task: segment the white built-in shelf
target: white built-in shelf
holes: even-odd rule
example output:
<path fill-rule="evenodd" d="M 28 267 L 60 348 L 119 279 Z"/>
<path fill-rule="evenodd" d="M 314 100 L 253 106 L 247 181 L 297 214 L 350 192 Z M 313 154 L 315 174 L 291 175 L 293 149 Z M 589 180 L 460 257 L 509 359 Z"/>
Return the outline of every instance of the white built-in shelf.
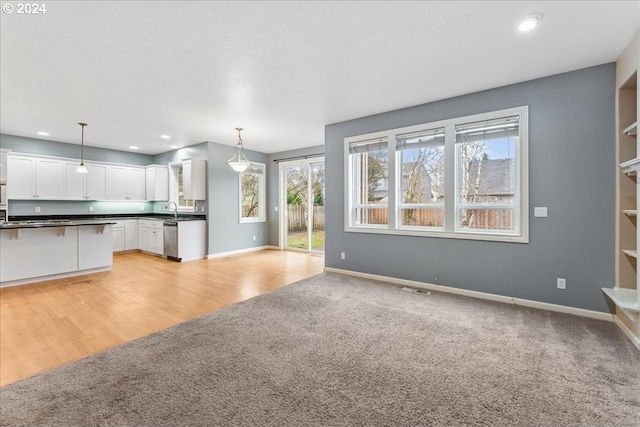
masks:
<path fill-rule="evenodd" d="M 615 287 L 613 288 L 602 288 L 602 291 L 614 302 L 616 306 L 623 310 L 632 320 L 637 320 L 640 315 L 640 306 L 638 302 L 638 295 L 637 290 Z"/>
<path fill-rule="evenodd" d="M 626 209 L 622 211 L 625 214 L 629 216 L 637 216 L 638 211 L 633 209 Z"/>
<path fill-rule="evenodd" d="M 624 173 L 631 176 L 632 175 L 637 175 L 638 171 L 640 171 L 640 157 L 638 157 L 625 162 L 620 164 L 620 166 L 623 172 Z"/>
<path fill-rule="evenodd" d="M 637 132 L 638 122 L 636 121 L 628 127 L 623 130 L 623 134 L 624 133 L 630 136 L 637 136 Z"/>
<path fill-rule="evenodd" d="M 635 258 L 638 258 L 638 251 L 636 250 L 627 249 L 623 249 L 622 252 L 625 253 L 625 254 Z"/>

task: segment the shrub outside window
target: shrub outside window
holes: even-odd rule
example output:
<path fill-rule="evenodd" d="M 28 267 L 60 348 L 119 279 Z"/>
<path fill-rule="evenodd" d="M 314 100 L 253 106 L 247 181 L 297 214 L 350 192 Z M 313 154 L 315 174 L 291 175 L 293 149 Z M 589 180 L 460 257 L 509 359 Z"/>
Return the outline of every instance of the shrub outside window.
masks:
<path fill-rule="evenodd" d="M 528 108 L 525 106 L 346 138 L 345 143 L 346 204 L 345 231 L 358 232 L 416 235 L 485 240 L 528 242 Z"/>

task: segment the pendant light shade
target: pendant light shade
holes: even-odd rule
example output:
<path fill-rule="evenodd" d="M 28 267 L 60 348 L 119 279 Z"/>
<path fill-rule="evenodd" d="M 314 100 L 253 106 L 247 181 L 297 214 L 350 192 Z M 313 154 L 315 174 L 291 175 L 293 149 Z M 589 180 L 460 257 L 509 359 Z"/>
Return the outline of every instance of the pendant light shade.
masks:
<path fill-rule="evenodd" d="M 241 172 L 247 169 L 251 164 L 244 154 L 242 139 L 240 133 L 243 129 L 241 128 L 235 128 L 238 132 L 238 142 L 235 149 L 235 153 L 233 157 L 227 161 L 228 165 L 237 172 Z"/>
<path fill-rule="evenodd" d="M 89 172 L 84 164 L 84 127 L 88 125 L 85 123 L 77 123 L 81 126 L 82 130 L 81 149 L 81 162 L 77 169 L 76 170 L 77 173 L 81 173 L 85 174 Z"/>

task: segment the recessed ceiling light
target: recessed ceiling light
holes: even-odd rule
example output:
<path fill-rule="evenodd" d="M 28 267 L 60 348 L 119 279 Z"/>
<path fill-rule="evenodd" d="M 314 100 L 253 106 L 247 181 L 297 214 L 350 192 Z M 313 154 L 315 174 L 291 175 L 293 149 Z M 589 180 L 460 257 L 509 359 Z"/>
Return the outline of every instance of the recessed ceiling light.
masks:
<path fill-rule="evenodd" d="M 168 135 L 163 135 L 165 134 L 159 136 L 163 139 L 168 139 L 172 138 Z"/>
<path fill-rule="evenodd" d="M 37 134 L 43 136 L 48 136 L 51 134 L 47 132 L 38 131 Z"/>
<path fill-rule="evenodd" d="M 130 149 L 136 150 L 139 148 L 136 146 L 130 145 L 132 146 L 129 146 Z"/>
<path fill-rule="evenodd" d="M 180 148 L 179 146 L 175 145 L 170 145 L 170 149 L 171 148 L 175 149 Z"/>
<path fill-rule="evenodd" d="M 526 16 L 517 22 L 517 27 L 519 31 L 524 32 L 530 31 L 534 29 L 542 19 L 542 14 L 537 13 Z"/>

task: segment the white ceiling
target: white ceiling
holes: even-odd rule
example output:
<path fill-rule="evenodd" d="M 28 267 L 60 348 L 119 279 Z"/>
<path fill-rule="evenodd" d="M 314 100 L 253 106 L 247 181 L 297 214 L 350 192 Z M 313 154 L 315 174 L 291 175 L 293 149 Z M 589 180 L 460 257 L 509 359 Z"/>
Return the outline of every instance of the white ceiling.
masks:
<path fill-rule="evenodd" d="M 35 15 L 18 14 L 16 1 L 13 13 L 1 13 L 0 126 L 1 133 L 80 144 L 80 121 L 87 122 L 85 145 L 131 151 L 128 145 L 137 145 L 141 153 L 154 154 L 171 150 L 170 145 L 184 146 L 207 141 L 233 145 L 238 141 L 234 127 L 242 126 L 245 148 L 268 153 L 324 144 L 323 125 L 614 61 L 640 27 L 640 1 L 477 2 L 325 1 L 230 2 L 172 1 L 167 2 L 105 1 L 77 2 L 45 1 L 47 13 Z M 533 11 L 544 14 L 540 26 L 531 33 L 517 33 L 514 22 Z M 37 136 L 36 131 L 50 132 L 48 137 Z M 171 135 L 171 140 L 160 139 L 161 134 Z"/>

